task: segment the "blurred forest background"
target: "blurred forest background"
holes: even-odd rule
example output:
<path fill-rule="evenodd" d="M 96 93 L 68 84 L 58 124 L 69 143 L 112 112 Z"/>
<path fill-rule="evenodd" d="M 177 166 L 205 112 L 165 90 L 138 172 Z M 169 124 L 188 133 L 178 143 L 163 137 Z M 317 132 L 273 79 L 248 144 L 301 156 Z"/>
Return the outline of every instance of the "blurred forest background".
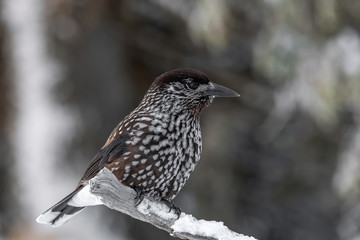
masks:
<path fill-rule="evenodd" d="M 165 71 L 181 67 L 187 67 L 204 71 L 213 81 L 235 90 L 241 94 L 240 99 L 217 99 L 202 115 L 203 147 L 202 160 L 175 201 L 182 210 L 199 218 L 222 221 L 233 230 L 263 240 L 360 240 L 360 1 L 354 0 L 123 0 L 1 0 L 0 40 L 0 240 L 47 239 L 172 239 L 169 235 L 151 226 L 104 207 L 89 208 L 57 230 L 34 222 L 36 217 L 71 191 L 93 156 L 103 144 L 115 125 L 136 106 L 155 77 Z"/>

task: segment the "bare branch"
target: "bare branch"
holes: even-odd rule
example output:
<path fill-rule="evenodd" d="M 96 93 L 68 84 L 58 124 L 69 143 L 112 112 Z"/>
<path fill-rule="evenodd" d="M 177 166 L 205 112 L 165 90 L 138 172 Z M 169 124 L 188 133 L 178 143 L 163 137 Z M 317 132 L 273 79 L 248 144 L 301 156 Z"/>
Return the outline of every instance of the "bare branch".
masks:
<path fill-rule="evenodd" d="M 169 212 L 169 208 L 164 203 L 151 200 L 147 198 L 144 199 L 141 204 L 136 207 L 135 202 L 136 193 L 133 189 L 122 184 L 116 178 L 108 169 L 104 169 L 94 178 L 90 180 L 91 192 L 99 197 L 107 207 L 129 215 L 132 217 L 151 224 L 170 233 L 170 235 L 183 239 L 196 240 L 203 240 L 208 239 L 215 240 L 219 239 L 227 240 L 231 239 L 242 240 L 255 240 L 255 238 L 236 233 L 230 230 L 221 222 L 198 220 L 188 214 L 182 213 L 178 220 L 175 213 Z"/>

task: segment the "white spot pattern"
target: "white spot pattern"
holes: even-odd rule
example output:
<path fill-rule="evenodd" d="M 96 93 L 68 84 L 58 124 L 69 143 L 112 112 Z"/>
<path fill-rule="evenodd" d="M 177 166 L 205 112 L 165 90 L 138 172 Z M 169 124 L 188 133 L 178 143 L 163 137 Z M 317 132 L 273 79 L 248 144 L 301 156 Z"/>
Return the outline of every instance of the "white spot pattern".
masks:
<path fill-rule="evenodd" d="M 190 108 L 184 108 L 185 104 L 189 104 L 186 96 L 176 96 L 176 102 L 172 98 L 172 94 L 163 95 L 157 94 L 158 89 L 154 88 L 149 90 L 144 99 L 136 109 L 119 124 L 118 132 L 124 132 L 130 136 L 126 143 L 134 154 L 131 163 L 124 166 L 124 174 L 122 180 L 126 180 L 128 185 L 133 186 L 143 186 L 149 195 L 161 198 L 165 198 L 172 199 L 184 185 L 200 158 L 201 148 L 201 136 L 199 119 L 198 114 L 193 112 Z M 124 160 L 131 158 L 131 152 L 126 152 L 122 155 Z M 115 170 L 119 168 L 111 168 Z"/>

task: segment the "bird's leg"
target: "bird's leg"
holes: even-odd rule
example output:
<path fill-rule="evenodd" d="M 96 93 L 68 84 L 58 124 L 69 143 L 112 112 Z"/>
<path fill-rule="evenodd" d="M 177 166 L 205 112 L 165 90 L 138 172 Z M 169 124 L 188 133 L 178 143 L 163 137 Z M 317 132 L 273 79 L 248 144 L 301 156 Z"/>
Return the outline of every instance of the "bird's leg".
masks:
<path fill-rule="evenodd" d="M 170 200 L 163 198 L 161 201 L 165 203 L 169 208 L 169 213 L 171 210 L 175 210 L 174 211 L 177 216 L 177 220 L 179 218 L 181 213 L 181 209 L 178 207 Z"/>
<path fill-rule="evenodd" d="M 139 186 L 135 186 L 137 187 L 134 187 L 134 189 L 136 192 L 136 196 L 134 200 L 135 200 L 135 206 L 138 206 L 143 200 L 145 196 L 145 192 L 143 187 Z"/>

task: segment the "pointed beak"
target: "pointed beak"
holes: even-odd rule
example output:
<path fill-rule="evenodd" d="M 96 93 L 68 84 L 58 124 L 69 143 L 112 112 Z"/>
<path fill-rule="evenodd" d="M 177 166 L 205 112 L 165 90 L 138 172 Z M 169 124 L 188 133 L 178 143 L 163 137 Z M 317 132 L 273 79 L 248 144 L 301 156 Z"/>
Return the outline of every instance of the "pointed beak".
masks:
<path fill-rule="evenodd" d="M 208 96 L 221 97 L 239 97 L 240 95 L 234 91 L 230 89 L 225 87 L 218 84 L 212 83 L 211 81 L 210 86 L 212 86 L 208 89 L 204 91 L 204 94 Z"/>

